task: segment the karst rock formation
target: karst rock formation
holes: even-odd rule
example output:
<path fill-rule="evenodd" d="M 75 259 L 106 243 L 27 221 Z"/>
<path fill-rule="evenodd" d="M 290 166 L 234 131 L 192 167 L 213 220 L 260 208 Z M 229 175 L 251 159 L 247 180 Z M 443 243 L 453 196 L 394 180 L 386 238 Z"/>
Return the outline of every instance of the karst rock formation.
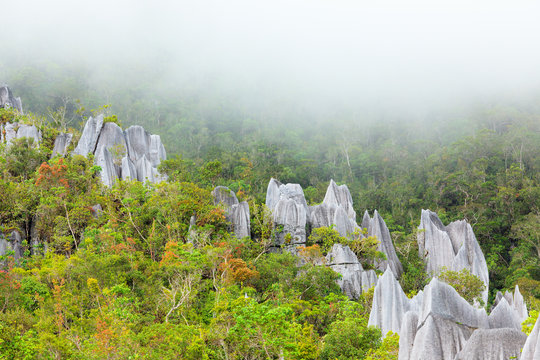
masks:
<path fill-rule="evenodd" d="M 469 270 L 472 274 L 477 276 L 485 283 L 485 289 L 482 295 L 482 300 L 487 303 L 489 284 L 489 275 L 486 261 L 482 251 L 477 241 L 471 226 L 465 220 L 455 221 L 445 227 L 436 213 L 429 210 L 422 210 L 417 240 L 418 240 L 419 252 L 420 257 L 425 259 L 427 272 L 435 276 L 443 269 L 455 271 L 459 271 L 463 269 Z"/>
<path fill-rule="evenodd" d="M 228 188 L 223 186 L 217 186 L 212 192 L 214 200 L 214 204 L 217 205 L 221 204 L 225 209 L 225 214 L 226 218 L 231 224 L 231 229 L 238 238 L 250 237 L 250 215 L 248 203 L 245 201 L 239 202 L 234 192 Z"/>

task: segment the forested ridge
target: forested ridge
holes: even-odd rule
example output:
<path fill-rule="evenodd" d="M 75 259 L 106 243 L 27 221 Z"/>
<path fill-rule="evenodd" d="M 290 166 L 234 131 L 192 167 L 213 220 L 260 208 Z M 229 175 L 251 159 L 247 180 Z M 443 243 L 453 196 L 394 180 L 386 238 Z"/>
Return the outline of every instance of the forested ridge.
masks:
<path fill-rule="evenodd" d="M 24 67 L 10 72 L 5 80 L 24 103 L 25 116 L 2 108 L 0 121 L 36 124 L 44 136 L 40 148 L 23 138 L 13 146 L 1 145 L 0 222 L 6 235 L 14 229 L 36 230 L 48 251 L 33 252 L 31 244 L 25 243 L 26 254 L 17 261 L 9 254 L 2 259 L 3 268 L 0 279 L 0 355 L 7 359 L 94 358 L 278 359 L 397 359 L 397 335 L 382 338 L 379 328 L 367 327 L 372 291 L 353 301 L 342 294 L 335 281 L 339 275 L 310 261 L 316 248 L 306 247 L 303 266 L 298 267 L 294 255 L 268 253 L 268 246 L 276 229 L 264 204 L 269 178 L 302 185 L 309 206 L 322 202 L 330 178 L 349 187 L 357 214 L 378 209 L 390 229 L 396 250 L 405 271 L 400 284 L 411 297 L 425 286 L 428 280 L 419 257 L 416 235 L 421 209 L 435 210 L 445 224 L 463 218 L 471 224 L 486 259 L 490 276 L 488 309 L 497 291 L 519 287 L 530 309 L 540 308 L 540 109 L 537 101 L 476 104 L 450 112 L 437 112 L 422 118 L 389 110 L 384 122 L 378 115 L 347 110 L 318 112 L 291 104 L 253 108 L 231 102 L 226 95 L 218 94 L 203 98 L 151 84 L 144 88 L 118 83 L 103 85 L 86 81 L 82 70 Z M 108 120 L 128 125 L 139 124 L 161 137 L 169 156 L 159 169 L 170 178 L 160 185 L 121 181 L 109 189 L 101 184 L 91 157 L 71 156 L 49 160 L 55 135 L 67 129 L 78 132 L 88 116 L 103 112 Z M 223 207 L 214 205 L 210 191 L 217 185 L 227 186 L 251 207 L 252 238 L 238 239 L 229 232 Z M 312 245 L 326 245 L 312 237 Z M 196 225 L 189 222 L 196 213 Z"/>

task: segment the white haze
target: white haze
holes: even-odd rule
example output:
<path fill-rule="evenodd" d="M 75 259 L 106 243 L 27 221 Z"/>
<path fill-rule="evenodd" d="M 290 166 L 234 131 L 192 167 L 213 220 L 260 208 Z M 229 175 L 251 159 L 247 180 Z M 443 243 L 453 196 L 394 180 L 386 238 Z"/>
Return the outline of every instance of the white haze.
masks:
<path fill-rule="evenodd" d="M 422 107 L 536 92 L 540 87 L 540 6 L 538 1 L 396 1 L 290 0 L 259 1 L 255 0 L 133 1 L 6 0 L 2 7 L 3 57 L 18 57 L 21 61 L 39 59 L 62 59 L 66 61 L 83 62 L 95 69 L 95 74 L 121 74 L 135 84 L 141 71 L 159 74 L 161 81 L 192 89 L 196 92 L 215 91 L 226 93 L 241 102 L 256 102 L 263 98 L 276 103 L 283 101 L 303 103 L 307 106 L 366 106 L 404 108 Z"/>

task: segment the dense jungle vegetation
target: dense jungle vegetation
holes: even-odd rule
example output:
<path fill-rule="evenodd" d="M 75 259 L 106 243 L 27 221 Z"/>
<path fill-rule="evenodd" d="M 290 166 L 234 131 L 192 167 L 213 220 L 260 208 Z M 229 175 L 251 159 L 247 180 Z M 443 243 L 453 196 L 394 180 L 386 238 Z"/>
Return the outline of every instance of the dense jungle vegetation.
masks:
<path fill-rule="evenodd" d="M 425 286 L 427 278 L 417 253 L 416 234 L 422 208 L 436 211 L 444 223 L 465 218 L 471 223 L 487 260 L 490 273 L 490 302 L 497 290 L 511 289 L 518 284 L 530 308 L 540 309 L 540 100 L 481 104 L 421 118 L 390 111 L 384 121 L 374 115 L 348 111 L 315 113 L 286 102 L 280 106 L 262 101 L 256 109 L 231 103 L 225 94 L 215 93 L 204 98 L 147 79 L 148 87 L 136 87 L 128 81 L 109 83 L 89 82 L 86 69 L 53 66 L 12 68 L 3 79 L 23 101 L 25 116 L 0 109 L 0 122 L 15 121 L 37 124 L 44 134 L 41 148 L 23 138 L 13 146 L 0 145 L 0 223 L 5 234 L 17 228 L 29 233 L 34 227 L 46 253 L 25 243 L 25 256 L 17 262 L 9 254 L 1 259 L 0 284 L 0 359 L 165 359 L 169 358 L 196 359 L 397 359 L 398 336 L 387 336 L 383 341 L 379 330 L 368 326 L 371 292 L 354 302 L 343 296 L 335 282 L 338 275 L 326 267 L 314 266 L 309 248 L 303 254 L 306 264 L 299 268 L 293 255 L 265 253 L 274 231 L 269 212 L 263 205 L 269 178 L 301 184 L 309 204 L 321 202 L 330 179 L 349 185 L 357 214 L 377 209 L 386 221 L 406 272 L 400 281 L 406 293 L 414 294 Z M 121 181 L 109 189 L 100 184 L 92 159 L 76 156 L 49 160 L 55 134 L 68 128 L 75 132 L 92 112 L 103 112 L 126 127 L 136 123 L 161 136 L 169 157 L 160 167 L 170 181 L 157 185 Z M 223 209 L 213 204 L 210 192 L 217 185 L 226 185 L 250 205 L 253 238 L 238 239 L 228 232 Z M 192 214 L 197 214 L 196 227 L 189 227 Z"/>

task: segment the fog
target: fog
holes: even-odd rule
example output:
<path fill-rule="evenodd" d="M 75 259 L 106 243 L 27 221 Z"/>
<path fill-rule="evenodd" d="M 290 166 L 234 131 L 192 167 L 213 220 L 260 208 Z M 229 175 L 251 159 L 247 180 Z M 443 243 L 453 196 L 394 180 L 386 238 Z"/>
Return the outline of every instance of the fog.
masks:
<path fill-rule="evenodd" d="M 85 64 L 93 71 L 88 75 L 105 82 L 109 77 L 120 77 L 137 86 L 137 79 L 154 77 L 156 83 L 190 91 L 202 97 L 208 91 L 224 93 L 240 104 L 259 104 L 262 98 L 275 104 L 286 102 L 319 109 L 324 107 L 421 109 L 505 97 L 517 97 L 538 92 L 540 86 L 540 48 L 538 38 L 540 31 L 540 4 L 536 1 L 375 1 L 311 0 L 238 1 L 199 0 L 193 1 L 137 1 L 9 0 L 2 5 L 3 44 L 0 57 L 5 69 L 14 63 L 53 61 Z"/>

